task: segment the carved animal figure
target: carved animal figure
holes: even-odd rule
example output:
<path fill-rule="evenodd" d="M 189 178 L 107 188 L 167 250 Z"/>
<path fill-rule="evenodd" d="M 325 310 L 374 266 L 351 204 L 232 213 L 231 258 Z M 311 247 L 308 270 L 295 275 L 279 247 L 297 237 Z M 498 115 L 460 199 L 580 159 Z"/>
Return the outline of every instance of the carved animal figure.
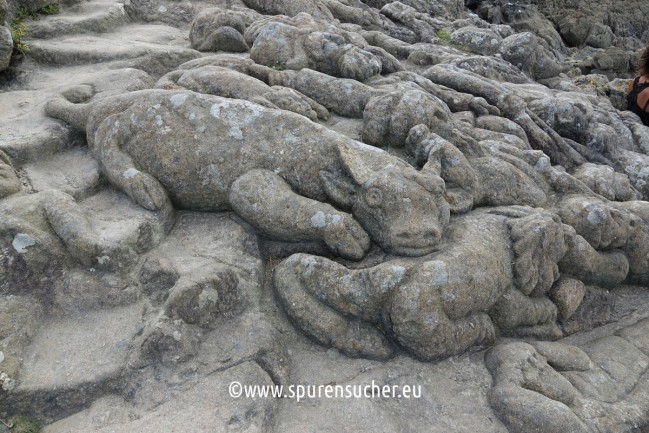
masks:
<path fill-rule="evenodd" d="M 355 141 L 292 113 L 267 108 L 245 101 L 183 91 L 146 90 L 83 104 L 73 104 L 63 98 L 52 100 L 47 107 L 48 113 L 86 131 L 89 144 L 105 175 L 115 187 L 124 191 L 143 207 L 152 210 L 162 207 L 170 199 L 176 207 L 206 211 L 233 210 L 267 236 L 286 241 L 321 240 L 336 254 L 346 258 L 361 259 L 368 250 L 372 239 L 388 252 L 410 256 L 424 255 L 433 251 L 449 218 L 449 207 L 444 198 L 444 181 L 434 174 L 424 175 L 400 159 L 380 150 Z"/>
<path fill-rule="evenodd" d="M 394 355 L 394 343 L 422 360 L 434 360 L 493 344 L 496 334 L 511 336 L 533 336 L 539 338 L 556 338 L 563 335 L 556 324 L 556 317 L 569 318 L 579 305 L 584 292 L 581 278 L 601 284 L 617 285 L 627 276 L 628 264 L 622 253 L 597 253 L 572 227 L 561 223 L 557 215 L 536 209 L 515 206 L 474 211 L 454 219 L 446 230 L 442 250 L 425 257 L 413 259 L 400 258 L 362 269 L 350 269 L 326 258 L 296 253 L 279 264 L 274 273 L 274 285 L 278 296 L 287 313 L 299 329 L 325 346 L 333 347 L 348 355 L 384 359 Z"/>

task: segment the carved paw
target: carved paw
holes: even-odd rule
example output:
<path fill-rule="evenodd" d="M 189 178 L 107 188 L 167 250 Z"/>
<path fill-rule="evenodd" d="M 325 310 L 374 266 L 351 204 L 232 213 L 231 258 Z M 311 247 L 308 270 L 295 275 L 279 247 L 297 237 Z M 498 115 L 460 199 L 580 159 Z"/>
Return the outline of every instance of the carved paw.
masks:
<path fill-rule="evenodd" d="M 370 239 L 368 235 L 364 230 L 354 219 L 347 215 L 334 215 L 331 221 L 327 221 L 325 224 L 323 240 L 333 253 L 347 259 L 356 260 L 363 258 L 369 249 L 370 245 Z"/>
<path fill-rule="evenodd" d="M 125 171 L 122 176 L 125 178 L 126 190 L 130 197 L 141 206 L 151 211 L 156 211 L 162 209 L 167 201 L 167 194 L 165 189 L 155 178 L 150 175 L 132 168 Z"/>
<path fill-rule="evenodd" d="M 239 280 L 230 269 L 216 273 L 200 276 L 187 276 L 181 277 L 170 291 L 165 307 L 165 313 L 172 318 L 180 318 L 187 323 L 196 324 L 205 327 L 210 326 L 219 316 L 235 314 L 241 310 L 243 302 L 242 297 L 238 288 Z"/>

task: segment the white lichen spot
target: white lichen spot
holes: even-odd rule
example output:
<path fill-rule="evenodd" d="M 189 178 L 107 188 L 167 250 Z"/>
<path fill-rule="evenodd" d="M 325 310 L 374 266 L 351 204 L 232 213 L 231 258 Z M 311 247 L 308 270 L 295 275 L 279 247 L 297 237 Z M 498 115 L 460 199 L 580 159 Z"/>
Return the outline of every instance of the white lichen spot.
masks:
<path fill-rule="evenodd" d="M 134 177 L 140 173 L 140 171 L 132 167 L 124 171 L 123 176 L 124 178 L 129 179 Z"/>
<path fill-rule="evenodd" d="M 311 221 L 312 225 L 317 228 L 320 228 L 325 227 L 326 223 L 326 217 L 324 213 L 325 212 L 319 211 L 317 213 L 312 216 Z"/>
<path fill-rule="evenodd" d="M 158 12 L 160 13 L 164 13 L 167 12 L 167 8 L 163 5 L 162 5 L 158 8 Z"/>
<path fill-rule="evenodd" d="M 598 225 L 602 223 L 605 217 L 604 213 L 602 209 L 598 207 L 593 207 L 589 212 L 587 216 L 587 219 L 590 224 L 594 226 Z"/>
<path fill-rule="evenodd" d="M 241 129 L 236 125 L 232 125 L 228 133 L 228 136 L 235 139 L 242 140 L 243 138 L 243 133 Z"/>
<path fill-rule="evenodd" d="M 301 265 L 303 266 L 304 270 L 304 274 L 305 276 L 309 276 L 315 271 L 316 265 L 316 259 L 312 257 L 306 257 L 301 259 Z"/>
<path fill-rule="evenodd" d="M 447 285 L 449 277 L 446 265 L 443 261 L 436 260 L 424 263 L 423 269 L 430 274 L 430 281 L 432 285 L 436 286 Z"/>
<path fill-rule="evenodd" d="M 178 108 L 184 104 L 188 96 L 187 94 L 175 94 L 170 97 L 170 101 L 173 108 Z M 191 115 L 190 118 L 191 120 Z"/>
<path fill-rule="evenodd" d="M 366 151 L 371 151 L 377 153 L 385 153 L 385 151 L 379 148 L 372 146 L 366 144 L 355 140 L 352 140 L 349 144 L 350 147 Z"/>
<path fill-rule="evenodd" d="M 336 214 L 332 215 L 331 214 L 327 214 L 327 218 L 331 224 L 336 225 L 340 224 L 342 222 L 342 218 L 341 216 Z"/>
<path fill-rule="evenodd" d="M 109 262 L 110 261 L 110 257 L 106 255 L 98 257 L 96 257 L 96 258 L 99 265 L 103 265 Z"/>
<path fill-rule="evenodd" d="M 160 115 L 156 115 L 155 120 L 156 125 L 160 127 L 164 126 L 163 125 L 163 121 L 161 116 Z"/>
<path fill-rule="evenodd" d="M 19 253 L 26 253 L 28 248 L 36 245 L 36 241 L 34 238 L 27 234 L 22 233 L 18 233 L 14 238 L 12 245 L 15 250 Z"/>
<path fill-rule="evenodd" d="M 12 391 L 15 385 L 15 381 L 4 372 L 0 372 L 0 382 L 1 388 L 5 391 Z"/>
<path fill-rule="evenodd" d="M 221 113 L 221 108 L 226 108 L 227 106 L 228 105 L 224 102 L 220 102 L 213 104 L 210 109 L 210 113 L 213 117 L 218 118 L 220 117 Z"/>
<path fill-rule="evenodd" d="M 403 267 L 398 265 L 393 265 L 391 266 L 391 270 L 393 273 L 394 277 L 395 277 L 399 280 L 401 280 L 404 276 L 407 270 Z"/>

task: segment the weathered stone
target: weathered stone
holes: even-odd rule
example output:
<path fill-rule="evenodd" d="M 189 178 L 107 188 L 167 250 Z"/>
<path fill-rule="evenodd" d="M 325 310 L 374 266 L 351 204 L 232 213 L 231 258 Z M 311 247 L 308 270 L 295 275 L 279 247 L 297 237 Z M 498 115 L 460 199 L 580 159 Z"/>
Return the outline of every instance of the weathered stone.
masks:
<path fill-rule="evenodd" d="M 0 25 L 0 72 L 8 68 L 10 63 L 13 50 L 13 41 L 11 33 L 7 27 Z"/>
<path fill-rule="evenodd" d="M 326 108 L 309 98 L 292 89 L 276 86 L 270 87 L 260 80 L 228 68 L 217 66 L 206 65 L 195 68 L 175 71 L 168 73 L 159 80 L 155 87 L 166 89 L 175 89 L 179 87 L 201 93 L 248 100 L 270 108 L 280 108 L 300 114 L 314 121 L 328 118 L 329 114 Z"/>
<path fill-rule="evenodd" d="M 523 343 L 504 344 L 491 350 L 486 357 L 486 364 L 495 381 L 489 396 L 492 407 L 512 432 L 584 432 L 598 431 L 621 432 L 628 431 L 628 425 L 646 425 L 646 417 L 649 410 L 646 392 L 646 369 L 649 364 L 645 335 L 648 323 L 645 319 L 622 330 L 619 335 L 600 338 L 577 347 L 558 343 L 546 343 L 530 345 Z"/>
<path fill-rule="evenodd" d="M 451 34 L 451 42 L 483 55 L 490 55 L 495 53 L 502 42 L 502 38 L 496 33 L 488 29 L 482 29 L 474 27 L 464 27 L 457 30 Z"/>
<path fill-rule="evenodd" d="M 640 198 L 640 194 L 631 187 L 628 177 L 623 174 L 615 172 L 612 167 L 588 163 L 581 166 L 574 172 L 574 176 L 586 184 L 592 190 L 610 200 L 624 201 L 638 199 Z"/>
<path fill-rule="evenodd" d="M 322 240 L 338 254 L 359 260 L 369 248 L 368 231 L 374 240 L 388 250 L 408 255 L 420 255 L 429 252 L 440 239 L 442 228 L 448 219 L 448 207 L 441 197 L 443 183 L 440 177 L 418 173 L 404 162 L 383 152 L 375 150 L 314 124 L 300 116 L 269 109 L 247 102 L 191 93 L 151 90 L 103 100 L 89 113 L 83 104 L 74 105 L 64 100 L 54 100 L 47 109 L 51 114 L 79 122 L 78 116 L 90 116 L 86 127 L 91 147 L 96 156 L 111 155 L 110 148 L 131 154 L 128 159 L 103 160 L 102 165 L 108 177 L 143 207 L 152 210 L 165 208 L 171 200 L 177 206 L 199 210 L 221 210 L 231 208 L 271 237 L 292 241 L 305 240 Z M 188 135 L 166 142 L 170 147 L 160 155 L 174 155 L 176 142 L 194 143 L 198 151 L 184 162 L 195 168 L 187 172 L 179 166 L 164 168 L 151 160 L 147 142 L 161 151 L 157 138 L 138 139 L 136 129 L 145 137 L 172 134 Z M 113 113 L 128 119 L 129 132 L 123 131 L 123 143 L 117 144 L 113 133 L 103 134 L 113 128 L 105 119 Z M 324 200 L 329 200 L 352 211 L 358 220 L 368 222 L 362 227 L 350 214 L 337 211 Z M 407 197 L 412 205 L 392 208 L 388 203 L 397 203 Z M 257 155 L 260 159 L 252 165 L 240 157 L 244 155 Z M 286 215 L 285 205 L 294 206 L 295 211 Z M 218 141 L 219 146 L 209 145 L 209 136 Z M 212 176 L 216 181 L 203 181 L 203 176 Z M 437 215 L 424 223 L 424 215 Z M 259 205 L 264 203 L 267 208 L 260 213 Z M 152 113 L 141 118 L 137 113 Z M 269 189 L 260 189 L 258 185 L 266 185 Z M 203 169 L 195 169 L 199 161 Z"/>
<path fill-rule="evenodd" d="M 558 276 L 556 261 L 566 252 L 558 243 L 547 243 L 547 249 L 542 249 L 543 235 L 533 239 L 518 240 L 512 247 L 521 253 L 516 260 L 523 268 L 525 256 L 531 254 L 547 255 L 541 260 L 534 280 L 526 275 L 516 274 L 511 264 L 507 218 L 500 215 L 476 212 L 455 220 L 447 230 L 448 247 L 431 257 L 414 261 L 394 260 L 360 270 L 351 270 L 324 258 L 300 254 L 292 256 L 279 265 L 274 274 L 275 289 L 287 312 L 301 330 L 322 344 L 336 348 L 349 355 L 383 359 L 392 356 L 391 340 L 421 359 L 432 360 L 463 352 L 473 346 L 488 346 L 494 342 L 495 325 L 502 333 L 556 337 L 561 334 L 556 325 L 556 308 L 544 293 Z M 538 217 L 532 212 L 518 223 L 514 217 L 510 223 L 529 230 L 529 221 Z M 554 226 L 548 225 L 536 231 L 548 235 L 557 230 L 562 231 L 561 224 L 550 220 Z M 470 270 L 488 262 L 478 281 L 473 278 Z M 540 274 L 548 274 L 548 288 L 539 290 L 534 286 L 536 280 L 545 282 Z M 515 280 L 530 296 L 510 287 Z"/>
<path fill-rule="evenodd" d="M 245 17 L 234 12 L 226 11 L 216 8 L 202 10 L 192 23 L 189 36 L 192 47 L 200 51 L 217 51 L 242 52 L 248 51 L 249 48 L 243 36 L 246 26 L 244 21 Z"/>
<path fill-rule="evenodd" d="M 450 110 L 441 100 L 425 92 L 413 90 L 402 93 L 398 92 L 391 93 L 370 99 L 364 110 L 363 142 L 379 146 L 403 147 L 410 129 L 416 125 L 423 124 L 433 130 L 437 130 L 441 128 L 446 128 L 450 120 Z"/>
<path fill-rule="evenodd" d="M 251 59 L 260 64 L 285 69 L 299 70 L 305 68 L 311 68 L 330 75 L 364 81 L 370 77 L 381 72 L 382 64 L 377 56 L 355 45 L 341 35 L 327 31 L 322 31 L 316 28 L 310 29 L 272 21 L 259 28 L 251 49 Z"/>
<path fill-rule="evenodd" d="M 243 0 L 246 5 L 264 14 L 275 15 L 285 15 L 292 17 L 300 13 L 305 13 L 317 18 L 328 20 L 334 19 L 330 11 L 323 5 L 314 0 L 299 0 L 295 1 L 291 0 Z"/>
<path fill-rule="evenodd" d="M 576 280 L 567 278 L 563 278 L 556 282 L 549 293 L 549 297 L 557 306 L 559 319 L 564 320 L 570 318 L 580 305 L 585 293 L 585 288 L 583 282 Z"/>
<path fill-rule="evenodd" d="M 549 51 L 544 47 L 533 33 L 525 32 L 527 33 L 519 33 L 505 38 L 499 48 L 499 51 L 503 58 L 521 70 L 533 79 L 537 80 L 552 77 L 558 75 L 562 70 L 561 66 Z"/>

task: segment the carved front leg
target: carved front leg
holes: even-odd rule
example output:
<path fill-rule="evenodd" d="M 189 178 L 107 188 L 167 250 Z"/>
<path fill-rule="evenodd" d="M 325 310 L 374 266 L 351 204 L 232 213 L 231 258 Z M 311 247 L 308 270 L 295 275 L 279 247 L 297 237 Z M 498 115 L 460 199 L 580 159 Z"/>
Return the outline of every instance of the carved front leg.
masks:
<path fill-rule="evenodd" d="M 350 214 L 339 211 L 330 205 L 298 195 L 291 188 L 280 176 L 265 170 L 251 170 L 233 183 L 229 195 L 229 201 L 232 208 L 236 213 L 269 237 L 287 241 L 323 241 L 333 253 L 349 259 L 359 260 L 369 251 L 370 241 L 369 236 Z"/>
<path fill-rule="evenodd" d="M 160 211 L 170 206 L 166 190 L 157 179 L 147 173 L 140 171 L 129 155 L 122 151 L 120 144 L 126 140 L 127 128 L 119 128 L 119 115 L 113 115 L 105 119 L 99 127 L 95 135 L 95 153 L 103 171 L 113 185 L 122 190 L 141 206 L 152 211 Z"/>
<path fill-rule="evenodd" d="M 366 280 L 344 267 L 321 257 L 302 254 L 294 254 L 279 265 L 275 270 L 273 281 L 277 295 L 287 313 L 301 331 L 325 346 L 335 348 L 349 356 L 355 357 L 359 356 L 377 359 L 387 359 L 394 354 L 393 348 L 383 333 L 373 324 L 359 317 L 377 309 L 384 294 L 373 292 L 377 287 L 368 287 L 363 285 Z"/>

